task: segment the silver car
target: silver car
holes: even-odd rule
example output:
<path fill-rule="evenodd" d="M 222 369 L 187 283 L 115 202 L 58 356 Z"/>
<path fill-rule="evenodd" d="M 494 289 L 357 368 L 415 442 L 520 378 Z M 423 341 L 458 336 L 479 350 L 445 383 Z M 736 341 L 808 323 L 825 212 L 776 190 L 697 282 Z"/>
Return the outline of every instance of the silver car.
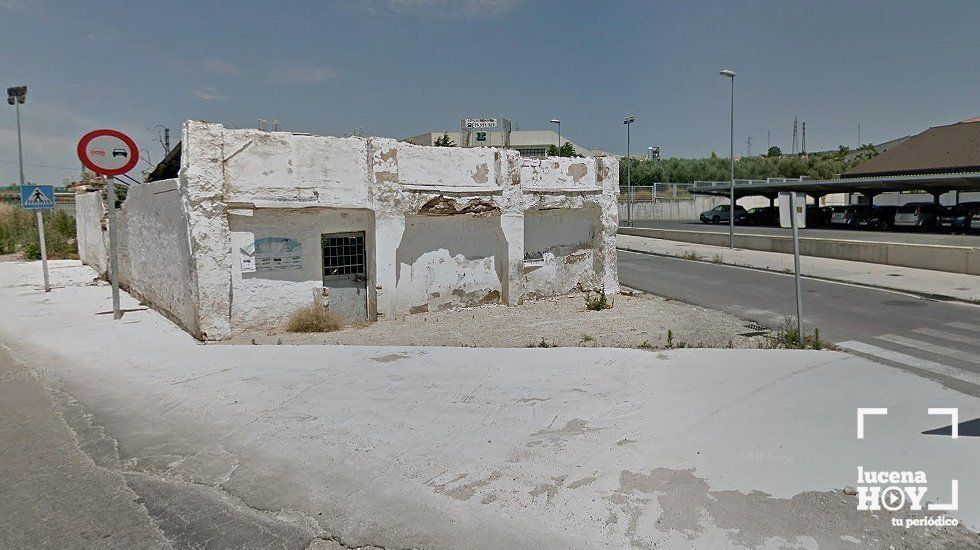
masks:
<path fill-rule="evenodd" d="M 894 227 L 906 227 L 922 229 L 934 227 L 937 216 L 945 211 L 943 206 L 933 203 L 919 202 L 921 203 L 908 203 L 899 207 L 896 213 L 894 223 Z"/>

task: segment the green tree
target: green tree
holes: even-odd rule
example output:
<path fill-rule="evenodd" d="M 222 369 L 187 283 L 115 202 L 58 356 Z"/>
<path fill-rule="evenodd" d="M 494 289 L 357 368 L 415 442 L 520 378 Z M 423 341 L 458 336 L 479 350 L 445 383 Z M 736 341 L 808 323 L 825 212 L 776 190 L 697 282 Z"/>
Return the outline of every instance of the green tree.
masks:
<path fill-rule="evenodd" d="M 579 156 L 575 150 L 573 145 L 569 142 L 566 141 L 561 147 L 559 151 L 559 156 L 566 157 L 574 157 Z"/>
<path fill-rule="evenodd" d="M 443 136 L 436 139 L 434 143 L 435 146 L 446 147 L 454 147 L 455 144 L 446 131 Z"/>
<path fill-rule="evenodd" d="M 557 146 L 553 144 L 548 146 L 546 154 L 548 156 L 560 156 L 560 152 Z"/>
<path fill-rule="evenodd" d="M 768 148 L 767 157 L 773 158 L 774 157 L 780 157 L 781 155 L 781 149 L 777 146 L 772 146 Z"/>

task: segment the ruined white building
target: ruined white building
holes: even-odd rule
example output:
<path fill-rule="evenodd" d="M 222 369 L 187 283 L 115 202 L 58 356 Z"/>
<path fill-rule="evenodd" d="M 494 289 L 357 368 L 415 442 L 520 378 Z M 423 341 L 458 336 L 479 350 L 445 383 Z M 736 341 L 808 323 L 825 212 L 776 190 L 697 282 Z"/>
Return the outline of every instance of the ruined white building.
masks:
<path fill-rule="evenodd" d="M 350 321 L 383 320 L 411 313 L 490 303 L 517 305 L 524 300 L 578 290 L 605 290 L 611 297 L 618 292 L 615 244 L 617 221 L 618 164 L 614 158 L 566 158 L 524 159 L 515 151 L 491 148 L 449 148 L 418 146 L 386 138 L 344 138 L 225 128 L 220 124 L 189 121 L 184 126 L 179 162 L 167 179 L 132 186 L 119 211 L 120 279 L 124 287 L 201 339 L 224 339 L 236 331 L 282 327 L 291 312 L 312 302 L 327 303 L 333 312 Z M 77 197 L 77 218 L 80 255 L 86 263 L 105 273 L 108 264 L 103 193 L 91 193 Z"/>

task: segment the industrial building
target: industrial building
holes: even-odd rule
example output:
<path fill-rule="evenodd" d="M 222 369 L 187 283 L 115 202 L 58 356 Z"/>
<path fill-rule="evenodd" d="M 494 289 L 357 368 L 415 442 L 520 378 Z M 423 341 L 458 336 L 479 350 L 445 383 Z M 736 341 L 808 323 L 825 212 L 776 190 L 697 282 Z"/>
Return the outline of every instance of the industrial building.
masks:
<path fill-rule="evenodd" d="M 311 304 L 325 307 L 349 322 L 382 320 L 417 312 L 495 303 L 513 305 L 529 299 L 581 290 L 618 293 L 615 241 L 617 225 L 618 163 L 615 158 L 523 158 L 517 151 L 493 147 L 457 148 L 420 146 L 387 138 L 327 137 L 247 129 L 228 129 L 219 124 L 191 121 L 184 124 L 182 142 L 153 173 L 146 184 L 132 186 L 118 211 L 120 260 L 119 277 L 123 287 L 201 339 L 221 340 L 240 330 L 281 329 L 292 312 Z M 80 195 L 77 201 L 78 240 L 81 259 L 103 273 L 107 270 L 106 203 L 102 191 Z"/>
<path fill-rule="evenodd" d="M 577 154 L 585 156 L 605 156 L 609 154 L 596 150 L 590 150 L 582 146 L 553 130 L 512 130 L 512 122 L 502 117 L 490 117 L 486 118 L 461 118 L 459 129 L 427 132 L 403 139 L 404 142 L 429 146 L 436 145 L 439 139 L 447 136 L 455 147 L 499 147 L 517 150 L 523 157 L 544 158 L 547 154 L 549 146 L 559 147 L 570 142 Z"/>

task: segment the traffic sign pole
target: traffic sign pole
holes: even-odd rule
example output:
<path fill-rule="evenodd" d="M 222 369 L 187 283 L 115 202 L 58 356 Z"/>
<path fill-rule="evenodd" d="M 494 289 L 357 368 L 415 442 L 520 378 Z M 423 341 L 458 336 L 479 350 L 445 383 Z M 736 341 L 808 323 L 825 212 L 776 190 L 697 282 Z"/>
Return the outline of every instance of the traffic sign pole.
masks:
<path fill-rule="evenodd" d="M 804 348 L 803 317 L 803 302 L 800 267 L 799 231 L 797 218 L 796 191 L 789 192 L 790 213 L 792 228 L 794 248 L 794 258 L 796 297 L 797 320 L 800 348 Z M 805 213 L 805 198 L 803 209 Z"/>
<path fill-rule="evenodd" d="M 119 285 L 118 274 L 118 251 L 117 228 L 115 202 L 116 195 L 115 193 L 114 176 L 109 175 L 106 179 L 107 183 L 107 199 L 109 242 L 110 244 L 110 276 L 113 312 L 113 318 L 117 320 L 123 316 L 120 307 Z"/>
<path fill-rule="evenodd" d="M 49 278 L 47 261 L 46 246 L 43 223 L 43 217 L 42 213 L 39 209 L 36 213 L 36 218 L 38 226 L 44 286 L 44 292 L 50 292 Z M 19 110 L 20 101 L 15 102 L 18 149 L 19 181 L 20 186 L 23 190 L 25 183 L 23 164 L 22 142 L 21 135 L 21 126 Z"/>
<path fill-rule="evenodd" d="M 41 210 L 36 210 L 36 216 L 38 227 L 42 265 L 44 288 L 44 292 L 50 292 L 51 290 L 49 282 L 49 274 L 47 261 L 46 242 L 43 221 L 43 215 Z"/>
<path fill-rule="evenodd" d="M 136 166 L 139 156 L 139 151 L 134 141 L 128 136 L 119 131 L 108 129 L 92 130 L 81 138 L 77 146 L 77 154 L 84 166 L 106 178 L 106 184 L 109 243 L 109 274 L 112 294 L 113 318 L 117 320 L 123 316 L 120 307 L 118 241 L 117 234 L 115 176 L 129 172 Z"/>

